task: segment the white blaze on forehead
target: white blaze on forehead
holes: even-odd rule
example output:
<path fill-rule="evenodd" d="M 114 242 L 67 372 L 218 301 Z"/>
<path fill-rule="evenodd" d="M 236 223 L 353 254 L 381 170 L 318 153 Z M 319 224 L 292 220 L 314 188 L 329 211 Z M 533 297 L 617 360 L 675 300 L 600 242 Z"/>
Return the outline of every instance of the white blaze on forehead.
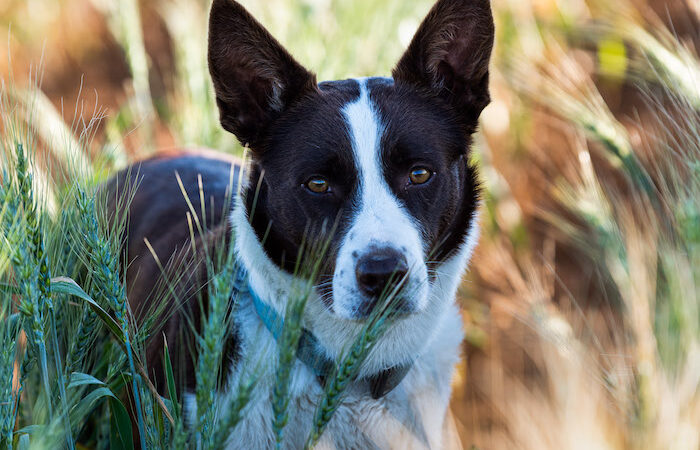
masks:
<path fill-rule="evenodd" d="M 359 99 L 345 106 L 343 112 L 350 128 L 353 152 L 358 166 L 362 188 L 373 187 L 378 188 L 385 183 L 381 176 L 380 140 L 383 127 L 370 100 L 365 80 L 359 80 L 361 92 Z"/>
<path fill-rule="evenodd" d="M 409 279 L 406 288 L 407 294 L 413 298 L 419 308 L 425 305 L 427 294 L 426 278 L 427 271 L 423 258 L 423 245 L 419 228 L 414 220 L 392 192 L 383 174 L 381 156 L 381 137 L 384 131 L 384 127 L 369 96 L 366 79 L 357 80 L 360 86 L 360 97 L 344 107 L 342 111 L 348 124 L 355 161 L 358 173 L 358 205 L 340 248 L 334 276 L 334 308 L 338 314 L 349 314 L 357 305 L 359 293 L 355 277 L 355 266 L 357 259 L 375 248 L 390 247 L 405 255 L 410 271 Z"/>

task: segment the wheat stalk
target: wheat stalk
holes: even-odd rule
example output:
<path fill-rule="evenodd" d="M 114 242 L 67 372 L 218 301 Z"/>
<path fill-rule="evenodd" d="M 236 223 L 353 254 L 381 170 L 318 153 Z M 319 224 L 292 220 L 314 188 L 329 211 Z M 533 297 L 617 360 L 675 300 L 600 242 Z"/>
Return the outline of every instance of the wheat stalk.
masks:
<path fill-rule="evenodd" d="M 314 416 L 313 426 L 305 445 L 306 450 L 312 448 L 319 440 L 330 420 L 341 404 L 347 388 L 351 382 L 357 379 L 363 364 L 379 339 L 391 325 L 392 317 L 397 305 L 397 295 L 401 288 L 401 282 L 393 286 L 389 282 L 381 294 L 377 305 L 348 350 L 340 359 L 333 374 L 328 378 L 324 391 L 324 395 L 317 407 Z"/>
<path fill-rule="evenodd" d="M 88 199 L 86 194 L 79 188 L 77 192 L 77 207 L 81 221 L 80 226 L 85 243 L 89 253 L 90 268 L 96 286 L 114 313 L 123 333 L 125 346 L 132 380 L 132 389 L 138 422 L 140 440 L 142 448 L 146 448 L 146 438 L 144 420 L 139 388 L 140 382 L 140 377 L 135 368 L 128 320 L 128 307 L 123 286 L 119 278 L 118 264 L 119 260 L 112 253 L 109 242 L 102 236 L 97 221 L 94 200 Z"/>
<path fill-rule="evenodd" d="M 248 405 L 259 380 L 256 376 L 251 375 L 237 386 L 235 395 L 217 423 L 213 431 L 213 439 L 212 437 L 213 448 L 223 448 L 231 435 L 231 433 L 242 418 L 246 406 Z"/>
<path fill-rule="evenodd" d="M 38 355 L 41 371 L 41 376 L 49 419 L 53 416 L 52 400 L 48 369 L 48 360 L 46 348 L 45 329 L 46 325 L 45 314 L 45 303 L 39 283 L 41 270 L 35 257 L 34 242 L 31 238 L 32 230 L 25 219 L 11 227 L 6 225 L 2 228 L 8 231 L 7 236 L 13 267 L 20 291 L 21 299 L 17 308 L 27 321 L 23 321 L 28 339 L 28 346 L 32 348 L 30 355 Z M 29 203 L 27 198 L 31 183 L 31 175 L 26 173 L 26 167 L 23 163 L 23 153 L 20 145 L 17 149 L 18 161 L 16 173 L 17 177 L 10 186 L 5 185 L 2 190 L 3 204 L 6 213 L 15 221 L 24 202 Z M 6 173 L 2 182 L 7 183 L 8 178 Z"/>
<path fill-rule="evenodd" d="M 235 266 L 232 247 L 230 246 L 222 270 L 213 277 L 209 284 L 209 310 L 201 334 L 198 338 L 199 351 L 196 374 L 197 382 L 196 394 L 198 415 L 196 427 L 204 448 L 211 448 L 214 435 L 213 431 L 216 412 L 216 405 L 214 401 L 214 393 L 216 389 L 217 376 L 220 372 L 225 338 L 228 330 L 231 295 L 231 281 L 234 275 Z"/>
<path fill-rule="evenodd" d="M 284 429 L 288 421 L 289 393 L 289 386 L 292 368 L 296 360 L 296 351 L 302 332 L 301 322 L 305 306 L 311 291 L 310 286 L 303 295 L 288 300 L 282 333 L 278 342 L 278 367 L 276 373 L 275 382 L 272 389 L 273 431 L 275 435 L 276 447 L 281 448 Z"/>

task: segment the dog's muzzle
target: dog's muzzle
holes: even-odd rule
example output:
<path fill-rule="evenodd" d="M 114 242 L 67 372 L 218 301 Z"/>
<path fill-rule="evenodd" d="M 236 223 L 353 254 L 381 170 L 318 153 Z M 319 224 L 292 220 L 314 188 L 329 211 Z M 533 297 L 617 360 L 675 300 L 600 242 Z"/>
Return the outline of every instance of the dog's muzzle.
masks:
<path fill-rule="evenodd" d="M 408 307 L 400 290 L 408 277 L 409 267 L 405 256 L 392 248 L 387 247 L 374 249 L 357 259 L 355 270 L 356 282 L 364 297 L 357 306 L 357 315 L 361 318 L 368 317 L 380 300 L 386 300 L 392 302 L 391 308 L 398 313 L 406 313 Z"/>

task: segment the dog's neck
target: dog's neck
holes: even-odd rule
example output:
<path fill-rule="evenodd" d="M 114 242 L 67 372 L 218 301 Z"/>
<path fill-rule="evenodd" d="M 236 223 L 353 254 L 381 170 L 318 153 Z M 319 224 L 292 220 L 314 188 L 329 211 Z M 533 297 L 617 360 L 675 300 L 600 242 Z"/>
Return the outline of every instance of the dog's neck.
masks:
<path fill-rule="evenodd" d="M 410 364 L 428 347 L 454 301 L 459 282 L 478 239 L 478 220 L 473 220 L 467 238 L 452 256 L 437 267 L 435 279 L 431 282 L 428 309 L 408 318 L 401 319 L 392 325 L 375 345 L 360 372 L 360 376 L 369 376 L 393 366 Z M 283 318 L 288 300 L 303 290 L 307 281 L 281 270 L 267 255 L 250 223 L 242 198 L 238 195 L 231 217 L 235 251 L 238 259 L 248 273 L 248 282 L 259 298 Z M 362 328 L 363 323 L 335 318 L 326 308 L 315 289 L 306 306 L 302 324 L 318 339 L 327 358 L 336 360 L 350 346 Z"/>

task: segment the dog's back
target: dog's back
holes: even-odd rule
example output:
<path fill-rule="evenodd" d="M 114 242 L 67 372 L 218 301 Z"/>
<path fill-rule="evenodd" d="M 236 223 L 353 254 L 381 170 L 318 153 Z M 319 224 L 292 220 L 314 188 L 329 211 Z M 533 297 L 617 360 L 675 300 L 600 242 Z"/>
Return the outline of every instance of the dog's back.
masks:
<path fill-rule="evenodd" d="M 189 353 L 193 347 L 191 325 L 197 332 L 200 325 L 200 309 L 197 303 L 200 297 L 206 309 L 208 273 L 202 259 L 205 246 L 212 252 L 221 250 L 220 245 L 230 245 L 230 227 L 227 220 L 231 195 L 235 194 L 240 166 L 234 158 L 208 151 L 163 154 L 138 163 L 119 173 L 106 185 L 107 207 L 113 217 L 122 217 L 123 209 L 128 207 L 127 223 L 123 230 L 122 245 L 123 264 L 126 274 L 127 297 L 138 324 L 160 304 L 164 309 L 149 332 L 150 336 L 147 347 L 147 359 L 149 370 L 155 377 L 156 385 L 163 389 L 162 361 L 164 345 L 163 336 L 167 339 L 177 373 L 178 387 L 193 388 L 192 370 L 193 356 Z M 198 229 L 197 221 L 205 231 L 203 236 Z M 231 341 L 228 349 L 235 348 L 235 342 Z"/>

